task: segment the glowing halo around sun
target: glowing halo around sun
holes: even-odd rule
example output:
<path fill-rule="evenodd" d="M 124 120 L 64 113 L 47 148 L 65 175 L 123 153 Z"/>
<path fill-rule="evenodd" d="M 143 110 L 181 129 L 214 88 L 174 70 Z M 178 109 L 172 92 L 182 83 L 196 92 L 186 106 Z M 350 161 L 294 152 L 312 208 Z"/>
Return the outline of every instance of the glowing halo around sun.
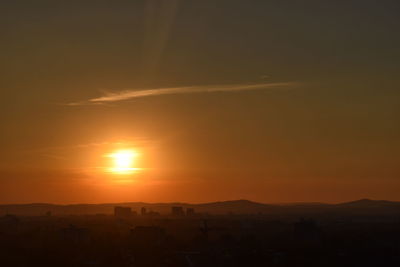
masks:
<path fill-rule="evenodd" d="M 136 158 L 137 158 L 139 154 L 135 151 L 130 149 L 125 149 L 123 150 L 118 150 L 112 153 L 105 155 L 113 160 L 111 161 L 112 166 L 107 170 L 110 172 L 116 174 L 131 174 L 141 169 L 135 167 Z"/>

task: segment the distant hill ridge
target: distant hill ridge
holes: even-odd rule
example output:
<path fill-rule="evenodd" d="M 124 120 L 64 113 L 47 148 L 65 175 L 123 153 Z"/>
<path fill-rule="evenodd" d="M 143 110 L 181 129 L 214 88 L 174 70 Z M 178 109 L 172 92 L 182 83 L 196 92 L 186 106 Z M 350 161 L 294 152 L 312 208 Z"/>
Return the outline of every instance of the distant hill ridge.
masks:
<path fill-rule="evenodd" d="M 181 206 L 185 208 L 194 208 L 196 212 L 214 214 L 226 214 L 230 213 L 235 214 L 284 214 L 334 212 L 368 213 L 377 214 L 396 214 L 400 215 L 400 202 L 381 200 L 362 199 L 354 201 L 336 204 L 316 203 L 294 203 L 272 204 L 267 204 L 255 202 L 248 200 L 242 199 L 240 200 L 233 200 L 195 204 L 174 202 L 175 203 L 156 203 L 134 202 L 91 204 L 72 204 L 62 205 L 45 203 L 15 204 L 0 205 L 0 216 L 11 214 L 29 216 L 43 215 L 49 211 L 56 215 L 112 214 L 114 206 L 128 206 L 138 212 L 142 207 L 165 214 L 169 214 L 172 206 Z"/>

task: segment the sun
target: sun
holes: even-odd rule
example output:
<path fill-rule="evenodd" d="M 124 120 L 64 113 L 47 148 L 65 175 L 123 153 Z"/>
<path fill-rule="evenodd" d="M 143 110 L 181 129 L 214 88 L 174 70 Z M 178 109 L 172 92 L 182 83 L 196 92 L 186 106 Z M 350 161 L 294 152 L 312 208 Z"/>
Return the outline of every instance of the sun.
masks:
<path fill-rule="evenodd" d="M 135 168 L 135 161 L 138 155 L 138 153 L 134 150 L 130 149 L 127 149 L 123 150 L 118 150 L 114 152 L 107 155 L 107 157 L 112 158 L 112 163 L 111 161 L 112 167 L 108 169 L 111 172 L 117 174 L 130 174 L 138 170 L 139 170 L 139 168 Z"/>

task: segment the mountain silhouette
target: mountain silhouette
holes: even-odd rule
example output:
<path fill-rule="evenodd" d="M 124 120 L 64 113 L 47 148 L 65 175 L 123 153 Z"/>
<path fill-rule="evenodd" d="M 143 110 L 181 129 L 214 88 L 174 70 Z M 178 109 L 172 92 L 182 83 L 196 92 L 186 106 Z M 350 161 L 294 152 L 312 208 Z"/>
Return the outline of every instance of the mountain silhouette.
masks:
<path fill-rule="evenodd" d="M 169 214 L 172 206 L 180 206 L 185 209 L 190 208 L 194 208 L 197 213 L 220 214 L 292 214 L 333 213 L 374 214 L 378 215 L 391 214 L 400 214 L 400 202 L 381 200 L 362 199 L 354 201 L 336 204 L 316 203 L 299 203 L 277 204 L 265 204 L 242 199 L 243 200 L 236 200 L 213 202 L 196 204 L 173 202 L 175 203 L 153 203 L 137 202 L 115 203 L 91 204 L 78 204 L 62 205 L 42 203 L 0 205 L 0 217 L 9 214 L 31 216 L 43 215 L 49 211 L 56 215 L 79 215 L 108 214 L 112 214 L 115 206 L 127 206 L 138 212 L 142 207 L 164 214 Z"/>

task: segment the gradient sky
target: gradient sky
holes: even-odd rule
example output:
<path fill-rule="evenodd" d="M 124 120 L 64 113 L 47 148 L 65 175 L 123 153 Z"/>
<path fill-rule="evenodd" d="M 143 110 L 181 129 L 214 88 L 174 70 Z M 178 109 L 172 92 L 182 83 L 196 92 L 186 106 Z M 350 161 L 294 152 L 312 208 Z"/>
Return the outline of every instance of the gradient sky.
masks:
<path fill-rule="evenodd" d="M 181 201 L 188 202 L 202 202 L 233 199 L 247 199 L 263 202 L 319 201 L 336 202 L 365 198 L 400 200 L 400 87 L 400 3 L 396 0 L 299 1 L 245 0 L 73 1 L 11 0 L 0 3 L 0 84 L 1 94 L 0 203 L 52 202 L 56 203 L 140 201 L 157 202 Z M 101 169 L 110 163 L 104 155 L 120 148 L 133 148 L 141 154 L 136 165 L 143 170 L 128 177 L 106 173 Z"/>

